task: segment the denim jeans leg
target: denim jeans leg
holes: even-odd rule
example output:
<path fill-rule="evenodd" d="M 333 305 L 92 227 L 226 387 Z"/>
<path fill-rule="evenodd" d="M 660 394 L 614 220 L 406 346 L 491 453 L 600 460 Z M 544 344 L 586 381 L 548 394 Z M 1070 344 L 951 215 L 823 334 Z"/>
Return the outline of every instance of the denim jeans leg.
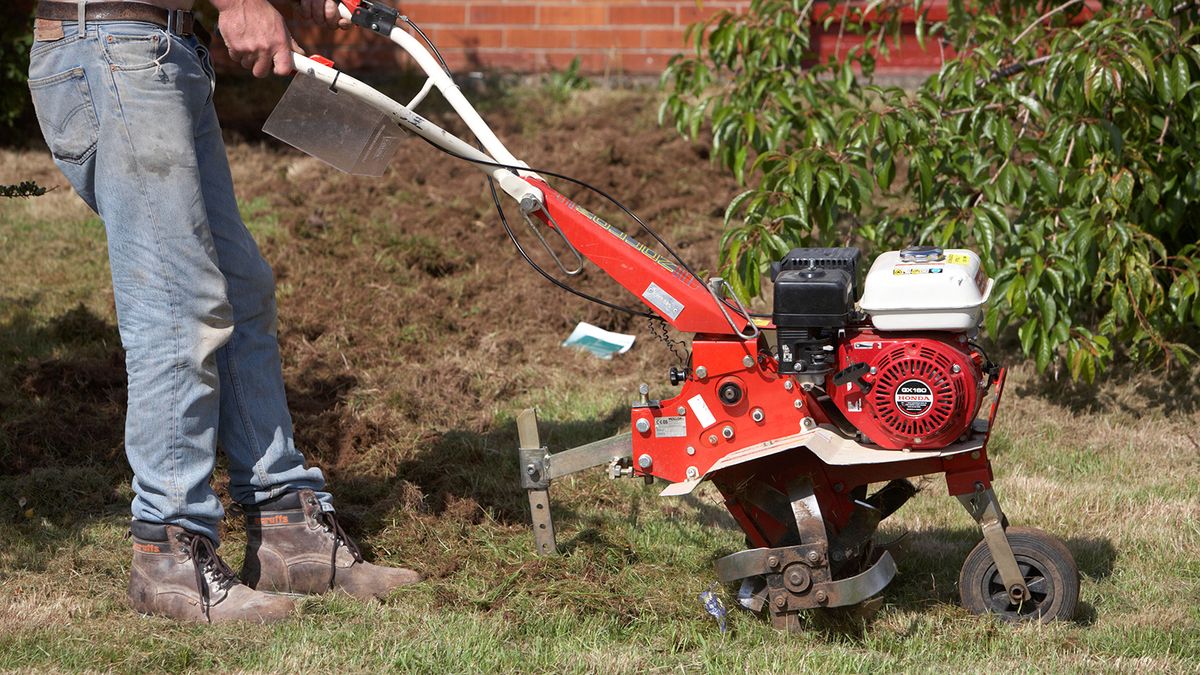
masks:
<path fill-rule="evenodd" d="M 331 497 L 323 491 L 324 479 L 320 469 L 306 467 L 304 458 L 294 444 L 292 421 L 287 406 L 278 342 L 274 276 L 239 213 L 227 158 L 215 109 L 210 105 L 199 115 L 196 142 L 204 199 L 220 268 L 227 282 L 228 295 L 233 311 L 234 330 L 229 340 L 217 353 L 221 393 L 219 439 L 229 461 L 231 497 L 242 504 L 255 504 L 289 491 L 307 488 L 315 491 L 327 509 L 331 507 Z M 207 53 L 200 47 L 199 56 L 207 67 Z"/>
<path fill-rule="evenodd" d="M 103 23 L 90 25 L 85 39 L 35 44 L 31 60 L 31 86 L 53 80 L 55 74 L 81 70 L 98 133 L 94 151 L 85 161 L 55 155 L 68 178 L 105 222 L 119 329 L 126 356 L 128 399 L 125 440 L 127 456 L 134 473 L 134 518 L 178 525 L 215 539 L 223 510 L 209 483 L 214 466 L 219 416 L 220 386 L 216 354 L 233 333 L 233 316 L 208 222 L 195 143 L 198 116 L 208 102 L 209 80 L 192 53 L 191 58 L 164 31 L 143 23 Z M 55 121 L 66 97 L 76 91 L 58 87 L 33 92 L 39 120 L 52 150 L 62 142 L 68 126 Z"/>

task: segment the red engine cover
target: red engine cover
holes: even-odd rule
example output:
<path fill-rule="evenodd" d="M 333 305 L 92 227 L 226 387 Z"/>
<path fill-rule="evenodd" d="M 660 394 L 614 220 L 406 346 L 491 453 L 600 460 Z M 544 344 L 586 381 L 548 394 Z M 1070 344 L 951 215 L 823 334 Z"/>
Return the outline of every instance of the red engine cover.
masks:
<path fill-rule="evenodd" d="M 836 372 L 856 363 L 868 363 L 872 371 L 862 379 L 871 386 L 865 395 L 856 383 L 848 383 L 835 388 L 830 377 L 829 388 L 833 401 L 851 423 L 875 444 L 890 449 L 934 449 L 944 447 L 958 439 L 968 428 L 978 411 L 981 399 L 979 386 L 982 376 L 980 364 L 966 349 L 966 336 L 929 333 L 897 337 L 864 331 L 849 334 L 839 347 Z"/>

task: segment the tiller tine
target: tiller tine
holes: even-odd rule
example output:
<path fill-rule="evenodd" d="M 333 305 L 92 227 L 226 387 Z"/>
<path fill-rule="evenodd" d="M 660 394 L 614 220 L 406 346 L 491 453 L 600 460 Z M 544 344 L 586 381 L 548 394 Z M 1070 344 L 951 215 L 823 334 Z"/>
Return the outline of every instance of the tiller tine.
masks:
<path fill-rule="evenodd" d="M 865 571 L 848 578 L 834 580 L 830 564 L 830 545 L 823 516 L 810 477 L 801 476 L 788 485 L 788 494 L 800 539 L 799 545 L 751 549 L 725 556 L 716 562 L 717 575 L 721 582 L 728 583 L 750 580 L 743 588 L 744 605 L 753 610 L 764 607 L 770 610 L 773 626 L 795 632 L 800 630 L 799 614 L 801 610 L 823 607 L 838 607 L 859 604 L 881 591 L 896 574 L 896 566 L 889 553 L 885 553 Z M 867 515 L 859 527 L 869 527 L 871 532 L 881 516 Z M 858 511 L 882 513 L 883 509 L 858 509 Z M 760 576 L 765 583 L 753 581 Z"/>

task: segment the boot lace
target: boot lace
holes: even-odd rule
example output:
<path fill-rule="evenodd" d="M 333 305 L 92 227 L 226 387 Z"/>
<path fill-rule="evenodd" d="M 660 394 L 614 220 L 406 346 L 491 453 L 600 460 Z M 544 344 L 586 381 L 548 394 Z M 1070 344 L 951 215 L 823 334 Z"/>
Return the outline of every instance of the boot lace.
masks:
<path fill-rule="evenodd" d="M 358 545 L 345 532 L 333 511 L 321 511 L 318 516 L 318 520 L 333 538 L 333 544 L 331 556 L 329 588 L 333 590 L 336 577 L 337 565 L 337 554 L 340 547 L 345 546 L 355 560 L 353 564 L 365 562 Z"/>
<path fill-rule="evenodd" d="M 203 535 L 188 534 L 184 535 L 190 558 L 193 563 L 197 588 L 206 620 L 211 621 L 210 613 L 213 586 L 220 591 L 226 591 L 237 582 L 236 573 L 217 555 L 213 542 Z"/>

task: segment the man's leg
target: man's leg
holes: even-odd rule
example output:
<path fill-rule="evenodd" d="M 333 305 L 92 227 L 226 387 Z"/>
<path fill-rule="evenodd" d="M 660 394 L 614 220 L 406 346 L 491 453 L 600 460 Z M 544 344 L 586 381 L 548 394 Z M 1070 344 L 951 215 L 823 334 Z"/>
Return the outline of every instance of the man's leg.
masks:
<path fill-rule="evenodd" d="M 329 494 L 323 491 L 324 479 L 320 469 L 306 468 L 304 458 L 294 445 L 292 420 L 288 411 L 277 339 L 275 289 L 272 271 L 240 217 L 217 115 L 210 103 L 198 116 L 196 144 L 204 201 L 217 254 L 218 265 L 225 278 L 232 309 L 233 331 L 227 343 L 217 351 L 221 393 L 219 437 L 230 464 L 230 494 L 239 503 L 253 505 L 290 491 L 313 489 L 326 509 L 332 508 Z M 206 67 L 211 67 L 204 46 L 196 47 Z"/>

